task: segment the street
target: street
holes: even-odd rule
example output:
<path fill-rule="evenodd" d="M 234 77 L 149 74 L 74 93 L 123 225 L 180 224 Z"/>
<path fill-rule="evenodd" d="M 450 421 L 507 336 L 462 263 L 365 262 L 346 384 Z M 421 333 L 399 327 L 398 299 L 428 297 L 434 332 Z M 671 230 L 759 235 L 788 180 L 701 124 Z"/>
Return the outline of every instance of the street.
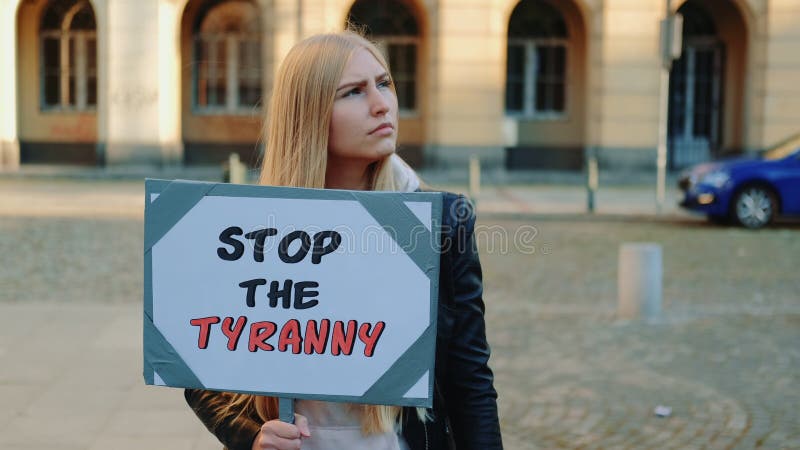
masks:
<path fill-rule="evenodd" d="M 572 449 L 707 448 L 711 449 L 800 448 L 800 280 L 797 276 L 800 225 L 787 222 L 756 232 L 733 227 L 718 227 L 676 211 L 665 216 L 642 215 L 632 209 L 608 207 L 612 214 L 592 216 L 567 209 L 517 208 L 501 198 L 524 198 L 541 192 L 534 188 L 489 190 L 479 199 L 476 231 L 484 274 L 484 301 L 505 446 L 510 449 Z M 180 390 L 143 385 L 141 347 L 143 191 L 140 181 L 82 181 L 0 180 L 0 313 L 5 323 L 0 329 L 0 447 L 7 449 L 209 449 L 221 447 L 186 407 Z M 618 250 L 623 242 L 657 242 L 663 247 L 663 315 L 656 323 L 616 319 Z M 666 418 L 653 413 L 658 405 L 671 408 Z"/>

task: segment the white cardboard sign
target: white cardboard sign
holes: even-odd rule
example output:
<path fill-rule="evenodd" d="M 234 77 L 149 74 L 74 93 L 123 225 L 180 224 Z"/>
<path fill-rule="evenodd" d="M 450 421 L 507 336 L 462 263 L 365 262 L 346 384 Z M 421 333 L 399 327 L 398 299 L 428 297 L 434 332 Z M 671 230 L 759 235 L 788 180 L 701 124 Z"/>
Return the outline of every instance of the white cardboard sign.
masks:
<path fill-rule="evenodd" d="M 256 393 L 285 397 L 420 406 L 431 406 L 439 259 L 437 230 L 441 219 L 441 194 L 343 191 L 147 180 L 145 226 L 145 380 L 150 384 Z"/>

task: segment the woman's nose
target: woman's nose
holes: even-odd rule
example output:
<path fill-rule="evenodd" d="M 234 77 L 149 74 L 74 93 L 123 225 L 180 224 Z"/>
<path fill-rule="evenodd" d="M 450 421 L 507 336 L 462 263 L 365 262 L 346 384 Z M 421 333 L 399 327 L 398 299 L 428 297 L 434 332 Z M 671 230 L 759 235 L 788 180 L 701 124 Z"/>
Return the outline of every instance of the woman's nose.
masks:
<path fill-rule="evenodd" d="M 370 108 L 372 115 L 376 116 L 380 116 L 384 115 L 389 112 L 390 104 L 388 100 L 384 95 L 377 87 L 373 87 L 370 91 Z"/>

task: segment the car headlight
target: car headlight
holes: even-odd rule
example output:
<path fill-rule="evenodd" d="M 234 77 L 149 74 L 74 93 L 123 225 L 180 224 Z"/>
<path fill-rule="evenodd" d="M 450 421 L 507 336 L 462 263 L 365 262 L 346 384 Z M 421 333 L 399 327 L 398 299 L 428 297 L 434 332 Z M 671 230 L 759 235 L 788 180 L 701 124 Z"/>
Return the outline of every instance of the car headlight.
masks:
<path fill-rule="evenodd" d="M 703 176 L 700 182 L 714 187 L 716 188 L 720 188 L 726 184 L 729 180 L 730 176 L 727 172 L 723 171 L 711 171 Z"/>

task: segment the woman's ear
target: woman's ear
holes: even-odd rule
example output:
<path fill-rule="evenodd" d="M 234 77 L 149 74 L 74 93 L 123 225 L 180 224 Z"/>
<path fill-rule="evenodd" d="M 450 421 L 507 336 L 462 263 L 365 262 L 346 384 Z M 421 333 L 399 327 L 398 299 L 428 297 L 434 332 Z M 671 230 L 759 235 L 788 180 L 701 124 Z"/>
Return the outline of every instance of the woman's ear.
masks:
<path fill-rule="evenodd" d="M 391 168 L 393 172 L 393 175 L 398 191 L 407 192 L 412 192 L 420 187 L 420 180 L 417 174 L 400 156 L 395 153 L 393 153 L 390 157 Z"/>

